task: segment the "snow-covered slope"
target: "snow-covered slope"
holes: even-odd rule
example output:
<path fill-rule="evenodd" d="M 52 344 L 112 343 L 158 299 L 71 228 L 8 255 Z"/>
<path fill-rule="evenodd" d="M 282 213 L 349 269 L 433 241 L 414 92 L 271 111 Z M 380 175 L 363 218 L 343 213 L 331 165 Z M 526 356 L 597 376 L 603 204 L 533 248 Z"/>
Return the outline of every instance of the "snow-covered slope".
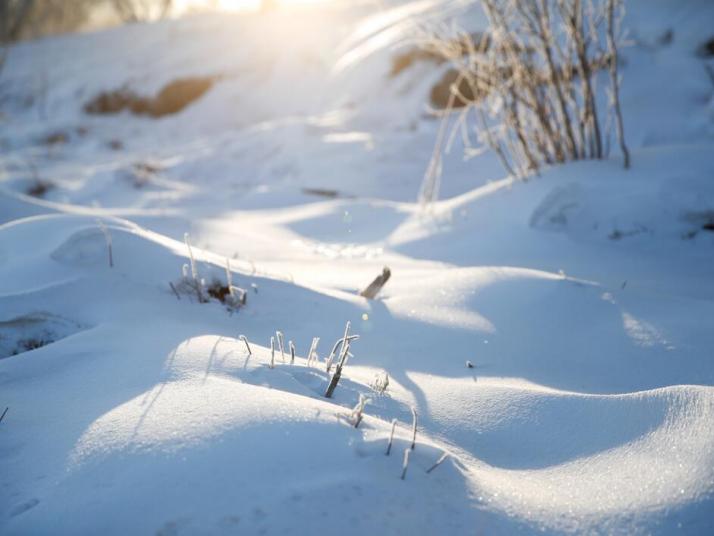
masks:
<path fill-rule="evenodd" d="M 4 534 L 182 534 L 263 533 L 510 534 L 514 533 L 707 534 L 714 531 L 714 181 L 713 88 L 696 48 L 714 32 L 711 2 L 629 1 L 627 22 L 636 43 L 625 51 L 623 102 L 634 167 L 625 172 L 617 159 L 567 164 L 522 183 L 506 179 L 489 153 L 464 163 L 456 147 L 445 160 L 442 199 L 424 213 L 415 200 L 439 124 L 425 113 L 426 95 L 443 68 L 419 64 L 393 78 L 388 75 L 393 46 L 424 20 L 448 19 L 469 2 L 427 0 L 378 11 L 367 3 L 269 13 L 204 16 L 21 44 L 12 48 L 0 83 L 0 411 L 10 408 L 0 423 L 0 531 Z M 98 92 L 126 85 L 150 95 L 178 76 L 218 75 L 216 86 L 181 113 L 161 118 L 86 115 L 81 106 Z M 199 304 L 191 293 L 174 293 L 189 257 L 183 234 L 189 231 L 200 277 L 225 284 L 228 257 L 234 284 L 248 290 L 246 306 L 233 311 L 215 299 Z M 333 398 L 323 396 L 330 378 L 324 361 L 348 321 L 359 336 Z M 376 301 L 356 295 L 387 265 L 393 275 Z M 278 330 L 297 346 L 296 362 L 269 347 Z M 350 413 L 363 395 L 369 398 L 360 427 L 353 427 Z M 306 363 L 312 337 L 320 337 L 318 364 Z M 418 416 L 416 446 L 411 450 L 412 407 Z M 481 15 L 470 9 L 460 19 L 476 27 Z M 397 421 L 394 445 L 386 457 L 393 418 Z M 390 384 L 383 394 L 375 385 L 387 372 Z M 401 478 L 405 449 L 410 452 L 407 476 Z M 671 44 L 660 39 L 671 28 Z"/>

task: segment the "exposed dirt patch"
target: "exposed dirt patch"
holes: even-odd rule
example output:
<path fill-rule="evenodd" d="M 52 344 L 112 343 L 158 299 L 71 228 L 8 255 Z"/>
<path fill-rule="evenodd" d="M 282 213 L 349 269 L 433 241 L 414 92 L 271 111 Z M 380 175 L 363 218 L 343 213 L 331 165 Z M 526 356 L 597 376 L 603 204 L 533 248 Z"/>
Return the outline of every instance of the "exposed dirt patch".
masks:
<path fill-rule="evenodd" d="M 142 99 L 127 88 L 122 88 L 112 91 L 102 92 L 85 104 L 84 111 L 91 114 L 111 114 L 118 113 L 127 109 L 131 109 L 138 99 Z"/>
<path fill-rule="evenodd" d="M 208 295 L 219 301 L 231 310 L 233 310 L 245 305 L 247 301 L 247 293 L 242 289 L 234 286 L 232 295 L 230 288 L 215 278 L 210 285 L 206 288 Z"/>
<path fill-rule="evenodd" d="M 435 41 L 423 43 L 425 45 L 418 47 L 414 47 L 398 54 L 393 57 L 390 76 L 394 77 L 416 64 L 425 62 L 440 65 L 446 61 L 446 53 L 453 56 L 462 56 L 468 54 L 473 44 L 474 49 L 484 52 L 488 50 L 490 43 L 488 36 L 480 32 L 475 32 L 466 37 L 460 37 L 440 42 Z"/>
<path fill-rule="evenodd" d="M 157 118 L 177 113 L 205 94 L 213 85 L 218 77 L 189 77 L 175 80 L 167 84 L 153 97 L 141 96 L 127 87 L 100 93 L 84 105 L 84 112 L 92 114 L 114 114 L 127 110 L 137 115 L 146 115 Z"/>
<path fill-rule="evenodd" d="M 430 102 L 433 107 L 440 110 L 447 109 L 451 95 L 451 87 L 458 82 L 457 91 L 452 104 L 452 108 L 461 108 L 466 106 L 471 103 L 481 99 L 484 95 L 476 94 L 466 79 L 460 78 L 459 73 L 456 69 L 449 69 L 442 77 L 432 88 L 430 94 Z"/>
<path fill-rule="evenodd" d="M 54 184 L 49 181 L 41 179 L 36 179 L 31 182 L 26 191 L 26 194 L 35 197 L 42 198 L 51 190 L 55 188 Z"/>
<path fill-rule="evenodd" d="M 150 114 L 156 117 L 166 115 L 177 113 L 189 104 L 198 99 L 212 87 L 215 81 L 215 78 L 188 78 L 174 81 L 164 87 L 152 101 L 150 109 Z"/>
<path fill-rule="evenodd" d="M 390 77 L 395 77 L 415 64 L 421 62 L 430 62 L 438 65 L 446 61 L 443 56 L 431 51 L 422 49 L 414 48 L 393 57 L 390 72 Z"/>
<path fill-rule="evenodd" d="M 230 292 L 228 286 L 224 285 L 217 281 L 214 281 L 211 285 L 207 287 L 207 291 L 209 295 L 213 298 L 218 300 L 222 303 L 225 303 L 226 297 L 230 295 Z"/>

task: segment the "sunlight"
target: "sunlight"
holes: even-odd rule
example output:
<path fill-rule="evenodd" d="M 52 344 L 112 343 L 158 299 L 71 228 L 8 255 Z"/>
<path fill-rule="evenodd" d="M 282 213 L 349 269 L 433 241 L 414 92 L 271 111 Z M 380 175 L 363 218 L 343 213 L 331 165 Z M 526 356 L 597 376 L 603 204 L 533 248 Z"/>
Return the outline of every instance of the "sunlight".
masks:
<path fill-rule="evenodd" d="M 266 10 L 283 7 L 304 7 L 331 2 L 334 0 L 180 0 L 176 2 L 176 8 L 178 12 L 183 12 L 195 9 L 216 9 L 224 11 L 253 11 Z"/>

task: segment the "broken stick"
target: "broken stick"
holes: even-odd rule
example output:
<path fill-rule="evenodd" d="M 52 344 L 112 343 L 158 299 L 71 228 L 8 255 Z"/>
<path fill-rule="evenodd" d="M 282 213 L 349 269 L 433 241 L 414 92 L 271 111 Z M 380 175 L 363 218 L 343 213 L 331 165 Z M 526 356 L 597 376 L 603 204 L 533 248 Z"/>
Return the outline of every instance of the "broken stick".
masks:
<path fill-rule="evenodd" d="M 391 276 L 391 272 L 388 267 L 384 267 L 382 273 L 373 280 L 365 289 L 360 292 L 360 296 L 364 297 L 368 299 L 374 299 L 382 288 L 387 282 Z"/>

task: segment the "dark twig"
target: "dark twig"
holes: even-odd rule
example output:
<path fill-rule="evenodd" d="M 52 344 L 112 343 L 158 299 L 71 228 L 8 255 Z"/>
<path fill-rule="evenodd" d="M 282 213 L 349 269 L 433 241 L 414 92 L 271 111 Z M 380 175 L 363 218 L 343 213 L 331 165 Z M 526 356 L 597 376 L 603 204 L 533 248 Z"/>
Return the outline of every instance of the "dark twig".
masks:
<path fill-rule="evenodd" d="M 179 301 L 181 300 L 180 296 L 173 282 L 169 282 L 170 287 L 173 292 Z"/>
<path fill-rule="evenodd" d="M 360 292 L 360 296 L 364 297 L 368 299 L 374 299 L 382 288 L 391 277 L 391 272 L 388 267 L 384 267 L 382 273 L 375 278 L 365 289 Z"/>
<path fill-rule="evenodd" d="M 445 451 L 440 458 L 428 469 L 426 471 L 427 474 L 431 473 L 434 469 L 444 462 L 448 456 L 448 455 Z"/>
<path fill-rule="evenodd" d="M 252 355 L 252 353 L 248 340 L 244 335 L 240 335 L 239 338 L 239 340 L 243 341 L 245 345 L 249 355 Z"/>
<path fill-rule="evenodd" d="M 332 377 L 324 396 L 327 398 L 331 398 L 335 389 L 338 384 L 341 377 L 342 369 L 346 361 L 349 350 L 350 345 L 348 341 L 347 343 L 343 345 L 341 353 L 340 358 L 336 366 L 335 371 Z"/>

